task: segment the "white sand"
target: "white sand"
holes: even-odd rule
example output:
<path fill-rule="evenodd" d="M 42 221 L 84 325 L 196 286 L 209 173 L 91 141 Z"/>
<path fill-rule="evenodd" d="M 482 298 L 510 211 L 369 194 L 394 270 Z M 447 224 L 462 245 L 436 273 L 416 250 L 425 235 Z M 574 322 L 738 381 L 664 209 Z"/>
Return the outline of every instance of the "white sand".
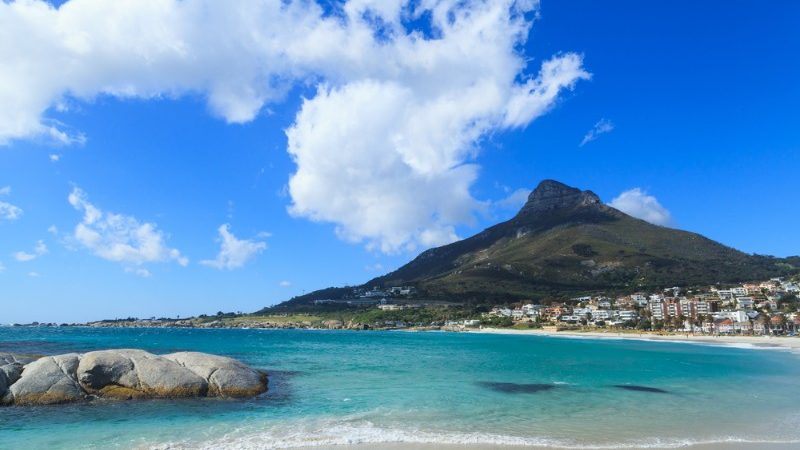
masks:
<path fill-rule="evenodd" d="M 576 337 L 644 340 L 678 342 L 696 342 L 723 345 L 737 345 L 745 344 L 757 347 L 783 347 L 793 349 L 800 349 L 800 338 L 796 337 L 760 336 L 719 336 L 692 334 L 666 334 L 602 331 L 591 332 L 575 331 L 547 331 L 539 329 L 522 330 L 510 329 L 483 328 L 469 331 L 476 333 L 536 335 L 559 337 Z"/>

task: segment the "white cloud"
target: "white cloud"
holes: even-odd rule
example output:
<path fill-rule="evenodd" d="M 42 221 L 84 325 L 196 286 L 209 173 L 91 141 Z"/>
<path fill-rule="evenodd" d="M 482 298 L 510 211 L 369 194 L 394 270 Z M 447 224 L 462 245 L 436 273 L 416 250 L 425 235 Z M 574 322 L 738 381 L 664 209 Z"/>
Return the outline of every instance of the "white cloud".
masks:
<path fill-rule="evenodd" d="M 1 262 L 0 263 L 0 273 L 4 272 L 6 269 L 5 265 Z"/>
<path fill-rule="evenodd" d="M 18 261 L 22 262 L 26 262 L 31 261 L 47 253 L 48 251 L 46 244 L 40 239 L 35 245 L 32 253 L 28 253 L 24 251 L 19 251 L 13 254 L 14 258 Z"/>
<path fill-rule="evenodd" d="M 47 228 L 48 233 L 52 234 L 53 235 L 57 235 L 58 233 L 58 228 L 54 225 L 52 225 Z"/>
<path fill-rule="evenodd" d="M 639 188 L 634 188 L 623 192 L 617 197 L 612 200 L 609 205 L 627 214 L 654 224 L 665 226 L 672 224 L 672 220 L 670 212 L 660 204 L 656 198 Z"/>
<path fill-rule="evenodd" d="M 183 266 L 188 265 L 188 259 L 182 255 L 177 249 L 170 248 L 165 245 L 166 236 L 152 223 L 142 223 L 133 217 L 103 211 L 88 201 L 88 198 L 84 191 L 76 187 L 72 191 L 68 198 L 69 203 L 77 210 L 83 212 L 83 217 L 81 221 L 75 228 L 73 235 L 74 240 L 101 258 L 126 264 L 139 265 L 151 262 L 174 261 Z"/>
<path fill-rule="evenodd" d="M 15 220 L 19 218 L 23 213 L 22 209 L 14 205 L 4 201 L 0 201 L 0 218 L 8 220 Z"/>
<path fill-rule="evenodd" d="M 132 273 L 136 275 L 141 277 L 146 278 L 150 277 L 152 275 L 150 271 L 145 268 L 139 267 L 126 267 L 125 270 L 126 273 Z"/>
<path fill-rule="evenodd" d="M 279 287 L 289 287 L 291 286 L 291 282 L 289 281 L 283 280 L 278 283 Z"/>
<path fill-rule="evenodd" d="M 426 40 L 416 35 L 399 34 L 387 44 L 357 41 L 366 61 L 380 61 L 384 64 L 344 83 L 321 85 L 313 98 L 305 100 L 293 126 L 287 130 L 289 151 L 298 166 L 289 183 L 293 215 L 336 224 L 338 236 L 352 242 L 366 242 L 368 248 L 390 253 L 448 243 L 458 239 L 454 226 L 472 220 L 472 213 L 483 205 L 469 193 L 479 168 L 472 164 L 482 138 L 498 130 L 522 127 L 545 112 L 554 103 L 560 91 L 589 76 L 581 67 L 581 57 L 568 53 L 544 62 L 537 76 L 528 76 L 523 58 L 514 47 L 525 40 L 530 23 L 517 13 L 521 4 L 502 1 L 465 2 L 460 10 L 443 1 L 433 8 L 434 27 L 439 31 L 439 39 Z M 351 16 L 355 28 L 349 32 L 355 36 L 366 25 Z M 385 16 L 390 23 L 397 17 Z M 346 49 L 355 43 L 347 40 Z"/>
<path fill-rule="evenodd" d="M 41 276 L 38 272 L 32 271 L 27 273 L 28 276 L 33 278 L 37 278 Z"/>
<path fill-rule="evenodd" d="M 8 202 L 0 201 L 0 219 L 15 220 L 19 218 L 23 213 L 22 209 Z M 10 195 L 11 191 L 11 186 L 5 186 L 0 189 L 0 196 L 6 196 Z"/>
<path fill-rule="evenodd" d="M 218 229 L 220 246 L 220 250 L 216 258 L 212 260 L 204 260 L 200 262 L 201 264 L 219 269 L 226 269 L 230 270 L 242 267 L 248 261 L 267 248 L 266 243 L 253 240 L 237 239 L 230 231 L 229 224 L 223 224 Z"/>
<path fill-rule="evenodd" d="M 152 3 L 135 0 L 71 0 L 57 8 L 40 0 L 0 2 L 0 54 L 5 59 L 0 76 L 0 142 L 43 135 L 65 143 L 86 138 L 47 118 L 49 111 L 103 96 L 146 99 L 202 94 L 211 112 L 231 123 L 249 122 L 271 102 L 281 101 L 294 85 L 316 85 L 316 92 L 306 99 L 288 131 L 288 150 L 298 167 L 289 182 L 290 212 L 295 216 L 335 224 L 338 236 L 387 253 L 446 243 L 456 239 L 455 226 L 471 221 L 473 212 L 485 206 L 469 193 L 479 171 L 474 162 L 482 139 L 498 131 L 524 127 L 555 105 L 561 92 L 588 77 L 579 55 L 564 52 L 529 69 L 527 56 L 521 53 L 539 4 L 534 0 L 349 1 L 321 5 L 313 1 L 247 0 L 232 2 L 160 0 Z M 427 22 L 422 28 L 410 29 L 408 22 Z"/>
<path fill-rule="evenodd" d="M 61 156 L 58 154 L 49 154 L 49 160 L 52 162 L 57 162 L 60 160 Z"/>
<path fill-rule="evenodd" d="M 17 261 L 24 262 L 30 261 L 36 258 L 36 255 L 24 252 L 25 251 L 20 251 L 12 254 L 12 255 Z"/>
<path fill-rule="evenodd" d="M 601 135 L 613 131 L 614 125 L 610 120 L 602 119 L 596 123 L 591 130 L 589 130 L 583 138 L 579 146 L 583 146 L 588 143 L 596 139 Z"/>
<path fill-rule="evenodd" d="M 478 167 L 470 162 L 477 150 L 477 142 L 490 131 L 524 125 L 546 109 L 538 104 L 552 98 L 547 92 L 559 89 L 538 80 L 524 93 L 514 82 L 515 66 L 501 57 L 490 62 L 507 68 L 507 73 L 495 74 L 496 67 L 464 67 L 475 76 L 467 82 L 454 74 L 452 80 L 440 79 L 432 73 L 422 80 L 390 79 L 357 81 L 338 88 L 322 87 L 313 99 L 305 101 L 294 125 L 288 130 L 289 150 L 297 165 L 297 172 L 290 178 L 289 189 L 293 202 L 289 210 L 293 215 L 336 224 L 338 236 L 353 242 L 367 241 L 367 247 L 388 253 L 445 244 L 458 239 L 453 225 L 469 222 L 474 211 L 482 206 L 468 191 L 477 177 Z M 537 78 L 554 83 L 573 82 L 586 74 L 576 69 L 569 77 L 548 75 Z M 421 52 L 430 51 L 432 61 L 442 58 L 435 50 L 422 47 Z M 492 59 L 489 55 L 474 56 L 478 60 Z M 436 71 L 454 70 L 446 65 Z M 562 58 L 580 60 L 574 54 Z M 493 24 L 499 29 L 512 24 Z M 481 46 L 479 41 L 464 46 Z"/>

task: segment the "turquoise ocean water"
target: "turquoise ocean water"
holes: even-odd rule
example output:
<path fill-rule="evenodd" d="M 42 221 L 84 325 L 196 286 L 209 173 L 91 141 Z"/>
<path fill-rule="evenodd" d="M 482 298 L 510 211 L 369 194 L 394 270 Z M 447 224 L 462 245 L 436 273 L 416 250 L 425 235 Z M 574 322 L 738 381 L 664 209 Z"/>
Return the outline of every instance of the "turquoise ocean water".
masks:
<path fill-rule="evenodd" d="M 0 351 L 50 354 L 130 347 L 161 353 L 188 350 L 209 352 L 237 358 L 270 372 L 270 391 L 262 397 L 244 401 L 213 400 L 104 402 L 31 408 L 0 408 L 0 447 L 12 449 L 143 448 L 277 448 L 354 443 L 443 443 L 585 447 L 676 447 L 698 442 L 800 442 L 800 356 L 787 351 L 657 342 L 481 334 L 275 330 L 109 329 L 67 328 L 0 328 Z"/>

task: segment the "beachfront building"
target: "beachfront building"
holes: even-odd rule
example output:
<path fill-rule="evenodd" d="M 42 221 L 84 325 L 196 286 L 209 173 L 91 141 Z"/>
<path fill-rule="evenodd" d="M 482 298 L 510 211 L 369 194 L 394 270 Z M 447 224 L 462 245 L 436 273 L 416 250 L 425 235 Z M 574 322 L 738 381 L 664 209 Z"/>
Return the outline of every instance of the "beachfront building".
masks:
<path fill-rule="evenodd" d="M 737 310 L 729 310 L 725 311 L 720 311 L 714 314 L 714 318 L 726 318 L 738 323 L 744 322 L 748 322 L 750 318 L 748 316 L 745 311 Z"/>
<path fill-rule="evenodd" d="M 651 317 L 655 320 L 664 320 L 665 317 L 668 317 L 668 311 L 666 310 L 666 306 L 658 296 L 654 300 L 652 296 L 651 297 L 648 306 L 650 313 Z"/>
<path fill-rule="evenodd" d="M 634 321 L 638 319 L 638 314 L 633 310 L 617 310 L 616 315 L 617 319 L 622 322 Z"/>
<path fill-rule="evenodd" d="M 532 318 L 536 318 L 540 317 L 543 307 L 540 305 L 528 304 L 524 304 L 521 308 L 524 314 L 525 315 Z"/>
<path fill-rule="evenodd" d="M 549 320 L 554 322 L 559 320 L 560 317 L 564 315 L 568 315 L 572 313 L 572 309 L 565 305 L 559 304 L 554 304 L 544 310 L 546 316 Z"/>
<path fill-rule="evenodd" d="M 592 313 L 592 319 L 596 321 L 605 321 L 611 319 L 613 311 L 607 310 L 597 310 Z"/>
<path fill-rule="evenodd" d="M 490 312 L 489 314 L 494 316 L 501 317 L 512 317 L 513 312 L 510 308 L 504 307 L 494 307 Z"/>

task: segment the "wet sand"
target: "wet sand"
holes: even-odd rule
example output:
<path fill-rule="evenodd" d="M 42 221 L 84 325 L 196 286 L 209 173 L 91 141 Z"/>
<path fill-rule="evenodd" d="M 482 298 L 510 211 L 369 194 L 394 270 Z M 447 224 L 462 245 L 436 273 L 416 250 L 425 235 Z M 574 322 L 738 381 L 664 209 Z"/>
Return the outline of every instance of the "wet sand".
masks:
<path fill-rule="evenodd" d="M 372 443 L 368 444 L 361 444 L 315 447 L 303 447 L 304 450 L 337 450 L 347 448 L 357 449 L 386 450 L 507 450 L 539 448 L 556 450 L 578 449 L 582 447 L 571 447 L 567 448 L 538 446 L 533 447 L 513 446 L 479 445 L 424 444 L 413 444 L 397 443 L 377 444 Z M 719 443 L 690 444 L 678 447 L 656 447 L 648 446 L 639 448 L 648 449 L 661 449 L 684 448 L 695 450 L 754 450 L 758 449 L 769 450 L 795 450 L 800 448 L 800 443 L 776 443 L 750 442 L 746 443 L 740 442 L 723 442 Z M 616 448 L 599 445 L 596 447 L 588 446 L 587 449 L 598 448 Z M 628 449 L 635 449 L 638 447 L 617 447 Z"/>

